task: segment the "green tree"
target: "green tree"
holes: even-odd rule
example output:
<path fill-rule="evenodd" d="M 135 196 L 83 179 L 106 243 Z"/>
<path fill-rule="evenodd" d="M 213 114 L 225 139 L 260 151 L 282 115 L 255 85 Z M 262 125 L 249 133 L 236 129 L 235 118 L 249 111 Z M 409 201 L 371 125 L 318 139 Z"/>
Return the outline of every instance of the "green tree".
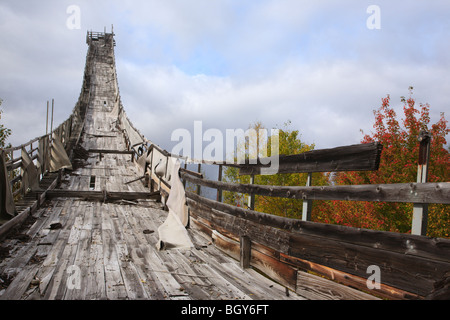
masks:
<path fill-rule="evenodd" d="M 270 197 L 255 195 L 255 210 L 267 213 L 292 218 L 301 218 L 303 201 L 296 199 L 290 199 Z M 286 122 L 283 129 L 279 129 L 279 155 L 292 155 L 314 150 L 314 145 L 309 145 L 301 141 L 299 131 L 290 129 L 290 122 Z M 260 185 L 289 186 L 302 186 L 306 185 L 307 177 L 306 173 L 298 173 L 294 174 L 259 175 L 254 177 L 254 183 Z M 224 171 L 224 181 L 233 183 L 246 184 L 250 184 L 250 176 L 239 176 L 239 169 L 231 167 L 227 167 Z M 224 201 L 227 203 L 242 206 L 248 206 L 248 201 L 249 195 L 244 195 L 232 192 L 224 192 Z M 316 173 L 313 176 L 314 185 L 323 185 L 327 184 L 327 178 L 324 174 Z M 270 149 L 270 145 L 263 141 L 258 141 L 259 147 Z M 251 127 L 254 129 L 263 129 L 262 123 L 256 123 Z M 238 146 L 242 148 L 245 146 Z"/>

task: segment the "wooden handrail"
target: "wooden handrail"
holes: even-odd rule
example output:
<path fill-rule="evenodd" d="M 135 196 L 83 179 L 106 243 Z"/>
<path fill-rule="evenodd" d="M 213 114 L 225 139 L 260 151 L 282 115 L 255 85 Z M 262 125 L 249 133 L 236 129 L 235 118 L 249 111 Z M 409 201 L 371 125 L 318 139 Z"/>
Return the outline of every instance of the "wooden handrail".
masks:
<path fill-rule="evenodd" d="M 327 149 L 314 150 L 300 154 L 284 156 L 279 156 L 278 160 L 279 164 L 278 173 L 300 173 L 323 172 L 356 171 L 371 171 L 378 170 L 380 161 L 381 154 L 383 147 L 379 142 L 353 145 Z M 269 166 L 260 163 L 272 163 L 272 161 L 258 160 L 259 164 L 252 165 L 250 164 L 240 165 L 240 175 L 257 175 L 261 174 L 261 169 Z"/>
<path fill-rule="evenodd" d="M 262 185 L 238 184 L 202 179 L 193 175 L 186 171 L 180 172 L 182 178 L 194 184 L 217 189 L 247 194 L 253 194 L 272 197 L 276 197 L 305 200 L 334 200 L 357 201 L 392 202 L 425 203 L 431 203 L 450 204 L 450 182 L 432 183 L 411 183 L 395 184 L 361 185 L 327 186 L 282 186 Z"/>

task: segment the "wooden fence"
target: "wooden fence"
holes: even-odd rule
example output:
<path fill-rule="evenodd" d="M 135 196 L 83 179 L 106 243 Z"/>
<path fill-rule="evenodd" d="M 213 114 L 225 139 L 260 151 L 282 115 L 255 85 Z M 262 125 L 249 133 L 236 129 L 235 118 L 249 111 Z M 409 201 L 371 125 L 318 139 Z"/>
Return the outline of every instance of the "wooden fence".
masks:
<path fill-rule="evenodd" d="M 201 162 L 196 173 L 186 169 L 179 170 L 183 180 L 200 187 L 215 188 L 218 192 L 217 201 L 200 196 L 199 192 L 186 192 L 192 227 L 200 229 L 223 251 L 241 261 L 242 266 L 253 266 L 294 291 L 297 284 L 297 270 L 310 271 L 348 285 L 386 298 L 405 299 L 419 299 L 431 296 L 440 282 L 450 276 L 450 240 L 431 238 L 424 236 L 363 229 L 311 222 L 305 212 L 302 220 L 285 218 L 223 203 L 220 194 L 224 191 L 303 200 L 307 204 L 315 200 L 379 201 L 384 202 L 406 202 L 421 206 L 433 203 L 450 204 L 450 182 L 367 185 L 323 186 L 272 186 L 248 184 L 236 184 L 220 181 L 223 164 L 205 161 L 201 163 L 220 165 L 218 181 L 205 179 L 200 172 Z M 365 170 L 377 170 L 382 149 L 379 144 L 374 143 L 323 150 L 316 150 L 300 155 L 280 157 L 280 170 L 286 172 L 348 171 Z M 163 175 L 155 174 L 154 165 L 149 164 L 152 190 L 159 190 L 167 196 L 170 190 L 170 178 L 167 169 Z M 141 154 L 149 155 L 152 163 L 158 158 L 183 158 L 169 153 L 150 143 L 141 147 Z M 369 290 L 367 284 L 373 266 L 381 271 L 380 286 Z M 232 165 L 239 167 L 241 174 L 258 174 L 262 165 Z"/>

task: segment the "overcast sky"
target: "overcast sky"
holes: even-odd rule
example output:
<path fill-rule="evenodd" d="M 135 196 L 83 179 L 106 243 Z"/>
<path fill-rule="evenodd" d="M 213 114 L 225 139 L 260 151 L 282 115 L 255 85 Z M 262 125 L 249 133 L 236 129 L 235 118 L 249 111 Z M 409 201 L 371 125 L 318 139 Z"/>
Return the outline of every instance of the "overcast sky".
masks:
<path fill-rule="evenodd" d="M 82 83 L 87 47 L 85 40 L 87 30 L 110 32 L 113 23 L 116 36 L 116 63 L 122 100 L 130 120 L 149 139 L 168 149 L 171 133 L 178 128 L 193 130 L 194 121 L 202 120 L 204 129 L 213 128 L 221 129 L 248 128 L 249 124 L 260 121 L 268 128 L 281 127 L 289 119 L 292 123 L 290 128 L 300 130 L 302 141 L 323 148 L 359 143 L 362 138 L 361 129 L 370 133 L 374 121 L 373 110 L 381 106 L 381 99 L 389 94 L 400 115 L 402 104 L 399 97 L 408 95 L 408 87 L 413 85 L 416 101 L 431 104 L 432 121 L 436 122 L 443 111 L 449 119 L 450 103 L 450 0 L 412 1 L 330 1 L 270 0 L 252 1 L 222 0 L 84 1 L 46 1 L 0 0 L 0 98 L 4 99 L 2 122 L 14 132 L 9 141 L 15 146 L 45 133 L 46 100 L 56 99 L 55 125 L 65 120 L 70 114 L 78 99 Z M 68 8 L 74 5 L 80 9 L 79 29 L 68 28 L 67 24 L 74 16 Z M 379 21 L 374 11 L 366 11 L 373 4 L 380 9 Z"/>

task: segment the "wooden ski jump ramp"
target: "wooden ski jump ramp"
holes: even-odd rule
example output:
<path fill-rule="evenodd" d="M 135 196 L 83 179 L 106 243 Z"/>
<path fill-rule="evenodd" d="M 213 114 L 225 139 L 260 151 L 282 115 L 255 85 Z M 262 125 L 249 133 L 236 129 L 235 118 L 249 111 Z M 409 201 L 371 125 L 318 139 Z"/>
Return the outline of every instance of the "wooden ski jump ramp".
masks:
<path fill-rule="evenodd" d="M 186 229 L 193 246 L 188 249 L 157 248 L 160 239 L 158 229 L 168 219 L 167 202 L 170 192 L 170 154 L 144 138 L 128 119 L 121 103 L 115 65 L 113 33 L 87 33 L 88 50 L 82 92 L 71 117 L 51 134 L 43 136 L 26 145 L 4 151 L 4 166 L 9 171 L 19 168 L 28 173 L 10 179 L 15 197 L 24 194 L 22 200 L 16 201 L 14 217 L 1 227 L 0 298 L 6 300 L 30 299 L 65 300 L 135 299 L 180 300 L 276 300 L 334 299 L 423 298 L 433 291 L 433 284 L 447 276 L 450 269 L 449 240 L 407 235 L 401 235 L 333 226 L 322 226 L 305 221 L 283 220 L 199 197 L 188 192 L 189 221 Z M 375 292 L 366 288 L 367 266 L 376 265 L 380 255 L 387 257 L 378 263 L 388 275 L 382 274 L 383 283 Z M 424 185 L 428 201 L 442 202 L 440 195 L 429 196 L 432 188 L 448 195 L 448 183 Z M 377 144 L 361 152 L 375 170 L 381 149 Z M 179 170 L 182 179 L 203 185 L 214 184 L 187 170 Z M 394 273 L 417 260 L 420 271 L 402 272 L 397 286 Z M 16 153 L 23 150 L 36 165 L 24 167 L 26 155 L 17 158 Z M 36 169 L 39 176 L 39 186 L 35 186 L 29 178 Z M 156 165 L 162 160 L 167 167 L 162 174 L 157 174 Z M 58 158 L 57 142 L 63 146 L 67 157 Z M 413 185 L 420 195 L 405 201 L 420 201 L 421 186 Z M 14 191 L 15 184 L 23 187 L 20 191 Z M 309 253 L 314 249 L 324 253 Z M 22 190 L 25 183 L 30 186 Z"/>

